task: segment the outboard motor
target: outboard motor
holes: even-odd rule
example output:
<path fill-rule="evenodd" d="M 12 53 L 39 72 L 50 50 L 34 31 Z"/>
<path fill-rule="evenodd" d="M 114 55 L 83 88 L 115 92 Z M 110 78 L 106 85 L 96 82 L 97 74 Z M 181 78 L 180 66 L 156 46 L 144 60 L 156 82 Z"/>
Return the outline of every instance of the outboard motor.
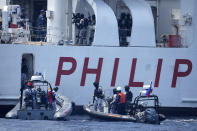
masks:
<path fill-rule="evenodd" d="M 145 111 L 145 116 L 147 124 L 148 123 L 155 124 L 159 124 L 159 116 L 155 109 L 153 108 L 147 108 Z"/>
<path fill-rule="evenodd" d="M 160 124 L 159 117 L 159 116 L 155 109 L 153 108 L 148 108 L 143 111 L 140 111 L 135 114 L 135 119 L 136 117 L 137 122 L 145 123 L 154 124 Z"/>

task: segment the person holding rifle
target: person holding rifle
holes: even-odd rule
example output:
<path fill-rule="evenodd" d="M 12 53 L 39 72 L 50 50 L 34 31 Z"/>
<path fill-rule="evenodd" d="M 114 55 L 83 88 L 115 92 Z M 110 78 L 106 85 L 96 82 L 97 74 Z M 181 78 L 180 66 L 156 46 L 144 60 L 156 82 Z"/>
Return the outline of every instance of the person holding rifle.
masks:
<path fill-rule="evenodd" d="M 100 87 L 98 82 L 94 82 L 93 84 L 95 88 L 94 92 L 93 101 L 95 111 L 97 111 L 99 109 L 100 112 L 103 112 L 103 107 L 104 93 L 101 87 Z"/>

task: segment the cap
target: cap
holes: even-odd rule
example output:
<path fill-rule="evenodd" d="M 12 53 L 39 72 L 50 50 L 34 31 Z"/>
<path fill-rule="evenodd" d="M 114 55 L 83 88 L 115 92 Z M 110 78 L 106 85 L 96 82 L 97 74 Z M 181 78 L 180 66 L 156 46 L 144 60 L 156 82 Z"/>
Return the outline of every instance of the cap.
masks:
<path fill-rule="evenodd" d="M 117 87 L 117 91 L 121 91 L 121 87 L 119 87 L 121 86 Z"/>
<path fill-rule="evenodd" d="M 98 88 L 99 87 L 99 83 L 98 82 L 94 82 L 93 85 Z"/>
<path fill-rule="evenodd" d="M 117 91 L 117 89 L 115 87 L 113 90 L 114 95 Z"/>
<path fill-rule="evenodd" d="M 129 86 L 127 85 L 123 88 L 125 88 L 125 90 L 129 90 Z"/>
<path fill-rule="evenodd" d="M 43 9 L 41 10 L 39 11 L 41 12 L 45 12 L 45 10 Z"/>

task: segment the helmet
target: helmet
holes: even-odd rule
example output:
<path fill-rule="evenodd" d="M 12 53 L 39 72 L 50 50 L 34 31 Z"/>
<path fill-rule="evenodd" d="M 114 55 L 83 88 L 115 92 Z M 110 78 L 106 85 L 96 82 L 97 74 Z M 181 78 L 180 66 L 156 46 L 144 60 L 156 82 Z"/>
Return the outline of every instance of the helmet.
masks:
<path fill-rule="evenodd" d="M 123 88 L 125 88 L 125 91 L 129 91 L 129 86 L 127 85 Z"/>
<path fill-rule="evenodd" d="M 99 83 L 98 82 L 94 82 L 93 84 L 97 89 L 99 87 Z"/>
<path fill-rule="evenodd" d="M 56 92 L 57 92 L 59 88 L 58 87 L 54 87 L 53 91 L 54 90 Z"/>
<path fill-rule="evenodd" d="M 121 91 L 121 87 L 119 85 L 117 88 L 117 91 Z"/>
<path fill-rule="evenodd" d="M 38 90 L 36 91 L 41 92 L 41 88 L 40 87 L 36 89 Z"/>
<path fill-rule="evenodd" d="M 115 87 L 113 90 L 113 94 L 116 94 L 117 90 Z"/>
<path fill-rule="evenodd" d="M 28 82 L 27 85 L 28 86 L 32 86 L 32 82 Z"/>

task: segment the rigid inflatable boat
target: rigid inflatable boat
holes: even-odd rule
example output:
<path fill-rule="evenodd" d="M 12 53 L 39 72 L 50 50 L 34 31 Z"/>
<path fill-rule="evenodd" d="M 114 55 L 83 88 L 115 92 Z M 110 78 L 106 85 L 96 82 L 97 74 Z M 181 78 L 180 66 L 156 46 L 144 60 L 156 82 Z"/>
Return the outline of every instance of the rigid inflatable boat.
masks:
<path fill-rule="evenodd" d="M 67 97 L 63 96 L 59 94 L 55 94 L 58 88 L 56 86 L 53 90 L 51 86 L 51 85 L 48 81 L 44 80 L 42 76 L 32 76 L 31 81 L 29 81 L 27 85 L 28 86 L 23 89 L 21 89 L 21 96 L 19 101 L 17 105 L 10 111 L 6 114 L 6 118 L 15 119 L 34 120 L 67 120 L 70 115 L 72 111 L 72 104 Z"/>
<path fill-rule="evenodd" d="M 103 109 L 103 111 L 95 110 L 94 108 L 94 104 L 84 105 L 84 107 L 83 107 L 87 114 L 95 118 L 110 121 L 120 121 L 137 122 L 142 123 L 157 124 L 161 124 L 159 123 L 167 118 L 162 114 L 159 113 L 159 99 L 157 95 L 151 94 L 148 96 L 145 95 L 147 90 L 150 90 L 152 88 L 151 85 L 147 86 L 148 85 L 144 86 L 142 91 L 140 91 L 140 95 L 138 96 L 134 99 L 134 103 L 129 103 L 126 109 L 125 114 L 126 115 L 114 114 L 111 113 L 109 108 L 110 108 L 109 104 L 108 99 L 104 100 Z M 149 92 L 152 93 L 152 92 L 153 91 Z"/>

